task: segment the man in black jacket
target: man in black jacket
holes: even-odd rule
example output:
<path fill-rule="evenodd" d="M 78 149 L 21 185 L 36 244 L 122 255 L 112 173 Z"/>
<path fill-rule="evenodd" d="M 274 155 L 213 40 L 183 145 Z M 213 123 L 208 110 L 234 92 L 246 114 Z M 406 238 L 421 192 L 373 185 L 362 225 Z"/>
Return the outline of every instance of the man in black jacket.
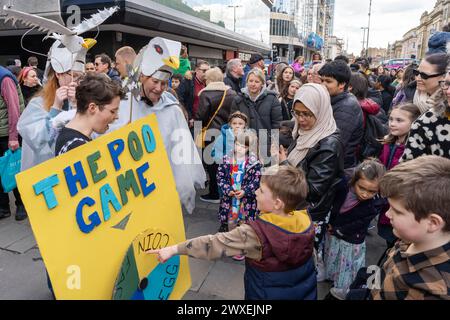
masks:
<path fill-rule="evenodd" d="M 240 93 L 242 88 L 241 86 L 242 80 L 243 75 L 244 77 L 244 71 L 241 60 L 239 59 L 233 59 L 229 61 L 228 61 L 226 69 L 226 75 L 224 79 L 224 83 L 227 85 L 238 94 Z"/>
<path fill-rule="evenodd" d="M 344 166 L 346 169 L 356 166 L 358 161 L 358 150 L 364 133 L 363 124 L 363 116 L 361 108 L 355 96 L 347 91 L 351 76 L 351 70 L 344 61 L 337 60 L 324 65 L 318 73 L 322 78 L 323 83 L 327 88 L 330 94 L 333 113 L 337 126 L 340 131 L 340 137 L 345 149 Z"/>
<path fill-rule="evenodd" d="M 193 126 L 194 117 L 198 110 L 199 100 L 199 92 L 206 87 L 205 80 L 205 74 L 210 68 L 209 63 L 203 60 L 198 60 L 196 66 L 195 71 L 192 76 L 192 79 L 184 78 L 177 90 L 177 94 L 180 102 L 187 111 L 189 118 L 189 127 L 192 128 Z"/>

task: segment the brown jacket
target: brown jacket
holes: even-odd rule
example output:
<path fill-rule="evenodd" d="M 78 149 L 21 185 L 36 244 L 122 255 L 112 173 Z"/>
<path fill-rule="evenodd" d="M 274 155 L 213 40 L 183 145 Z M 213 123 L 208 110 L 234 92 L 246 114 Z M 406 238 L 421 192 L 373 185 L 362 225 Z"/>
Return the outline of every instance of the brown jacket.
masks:
<path fill-rule="evenodd" d="M 231 108 L 233 100 L 236 95 L 235 91 L 232 90 L 222 82 L 212 82 L 198 94 L 200 98 L 198 112 L 194 115 L 194 119 L 198 121 L 202 121 L 202 127 L 206 127 L 216 111 L 222 99 L 225 89 L 227 92 L 224 102 L 208 129 L 214 128 L 220 130 L 223 125 L 228 123 L 228 119 L 231 114 Z"/>
<path fill-rule="evenodd" d="M 371 290 L 371 298 L 374 300 L 450 300 L 450 243 L 445 244 L 444 246 L 420 253 L 411 255 L 405 252 L 410 246 L 400 240 L 391 250 L 388 255 L 388 259 L 383 266 L 382 281 L 381 288 Z"/>

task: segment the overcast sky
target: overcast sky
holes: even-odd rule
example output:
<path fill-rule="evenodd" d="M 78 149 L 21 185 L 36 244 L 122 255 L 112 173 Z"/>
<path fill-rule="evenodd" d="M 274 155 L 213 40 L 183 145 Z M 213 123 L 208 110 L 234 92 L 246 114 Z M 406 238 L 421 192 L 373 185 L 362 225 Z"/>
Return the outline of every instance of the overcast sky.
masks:
<path fill-rule="evenodd" d="M 372 5 L 371 28 L 370 27 L 369 47 L 387 47 L 388 44 L 401 39 L 406 32 L 420 24 L 420 17 L 424 11 L 430 12 L 434 7 L 436 0 L 373 0 Z M 367 27 L 368 23 L 369 0 L 336 0 L 335 7 L 335 18 L 334 31 L 335 35 L 341 38 L 346 42 L 348 36 L 348 51 L 356 55 L 360 54 L 362 47 L 363 31 L 360 27 Z"/>

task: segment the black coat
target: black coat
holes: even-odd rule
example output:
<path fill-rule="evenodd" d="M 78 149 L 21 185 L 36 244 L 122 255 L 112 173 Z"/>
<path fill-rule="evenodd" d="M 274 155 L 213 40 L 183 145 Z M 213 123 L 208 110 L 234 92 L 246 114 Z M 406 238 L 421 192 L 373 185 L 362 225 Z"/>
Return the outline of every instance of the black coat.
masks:
<path fill-rule="evenodd" d="M 267 148 L 267 154 L 264 156 L 268 156 L 270 152 L 271 138 L 271 129 L 280 129 L 280 124 L 282 120 L 282 116 L 281 105 L 277 97 L 275 92 L 265 90 L 254 102 L 246 93 L 242 93 L 235 97 L 232 108 L 232 112 L 239 111 L 245 114 L 249 120 L 249 128 L 255 130 L 261 143 L 266 142 Z M 260 129 L 267 129 L 267 137 L 260 136 Z M 264 150 L 260 151 L 264 154 Z"/>
<path fill-rule="evenodd" d="M 266 90 L 258 97 L 256 101 L 252 101 L 250 97 L 246 93 L 242 93 L 235 97 L 232 108 L 234 112 L 239 111 L 246 114 L 249 119 L 249 128 L 256 130 L 257 132 L 261 129 L 266 129 L 268 130 L 280 128 L 280 123 L 282 120 L 281 104 L 277 97 L 275 92 Z"/>
<path fill-rule="evenodd" d="M 339 136 L 339 131 L 336 131 L 335 133 L 321 140 L 312 148 L 308 152 L 306 156 L 296 167 L 301 168 L 305 173 L 309 189 L 307 199 L 307 201 L 310 205 L 308 211 L 314 221 L 323 221 L 332 208 L 335 195 L 335 191 L 344 174 L 344 161 L 343 146 Z M 296 140 L 289 148 L 288 154 L 296 147 Z"/>
<path fill-rule="evenodd" d="M 369 88 L 368 92 L 367 97 L 375 102 L 381 107 L 383 103 L 383 100 L 381 92 L 378 90 L 372 89 L 374 88 Z"/>
<path fill-rule="evenodd" d="M 191 80 L 184 78 L 181 82 L 179 86 L 176 91 L 179 99 L 179 101 L 184 107 L 188 113 L 189 119 L 193 119 L 193 113 L 192 115 L 193 110 L 194 98 L 194 90 L 195 92 L 194 85 L 195 73 L 193 73 L 193 77 L 192 80 Z"/>
<path fill-rule="evenodd" d="M 241 85 L 242 79 L 233 77 L 230 73 L 227 73 L 224 79 L 224 83 L 237 93 L 240 93 L 242 88 Z"/>
<path fill-rule="evenodd" d="M 387 115 L 388 114 L 390 110 L 393 98 L 393 93 L 390 92 L 386 90 L 384 90 L 380 93 L 382 94 L 383 103 L 381 106 Z"/>
<path fill-rule="evenodd" d="M 374 218 L 378 215 L 385 204 L 385 200 L 377 196 L 373 199 L 361 202 L 347 212 L 341 214 L 340 212 L 349 191 L 349 178 L 343 178 L 337 187 L 330 223 L 333 229 L 332 234 L 338 238 L 353 244 L 360 244 L 364 242 L 368 228 L 373 218 Z"/>
<path fill-rule="evenodd" d="M 344 92 L 331 98 L 331 102 L 333 110 L 333 114 L 338 128 L 340 132 L 340 136 L 342 143 L 344 146 L 345 155 L 344 160 L 344 168 L 350 168 L 356 166 L 358 157 L 358 148 L 361 142 L 364 133 L 363 124 L 363 113 L 358 101 L 354 95 L 348 92 Z"/>
<path fill-rule="evenodd" d="M 197 113 L 194 117 L 195 120 L 202 121 L 202 127 L 206 127 L 216 111 L 223 97 L 224 91 L 216 90 L 205 90 L 200 93 L 199 108 Z M 221 128 L 224 124 L 228 123 L 229 116 L 231 115 L 231 110 L 233 102 L 237 94 L 232 90 L 230 88 L 227 92 L 223 105 L 217 113 L 208 129 L 216 129 L 221 130 Z"/>

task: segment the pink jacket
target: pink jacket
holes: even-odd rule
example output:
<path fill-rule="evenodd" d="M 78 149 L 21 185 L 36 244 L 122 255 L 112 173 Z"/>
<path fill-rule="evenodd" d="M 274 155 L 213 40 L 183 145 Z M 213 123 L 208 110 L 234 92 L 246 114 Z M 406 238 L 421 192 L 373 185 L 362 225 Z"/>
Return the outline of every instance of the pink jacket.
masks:
<path fill-rule="evenodd" d="M 387 170 L 389 170 L 396 166 L 399 162 L 404 152 L 405 148 L 405 144 L 396 145 L 394 144 L 385 144 L 379 158 L 382 163 L 383 163 Z M 390 225 L 390 219 L 386 217 L 386 213 L 389 209 L 388 205 L 383 211 L 379 219 L 379 223 L 383 225 Z"/>

